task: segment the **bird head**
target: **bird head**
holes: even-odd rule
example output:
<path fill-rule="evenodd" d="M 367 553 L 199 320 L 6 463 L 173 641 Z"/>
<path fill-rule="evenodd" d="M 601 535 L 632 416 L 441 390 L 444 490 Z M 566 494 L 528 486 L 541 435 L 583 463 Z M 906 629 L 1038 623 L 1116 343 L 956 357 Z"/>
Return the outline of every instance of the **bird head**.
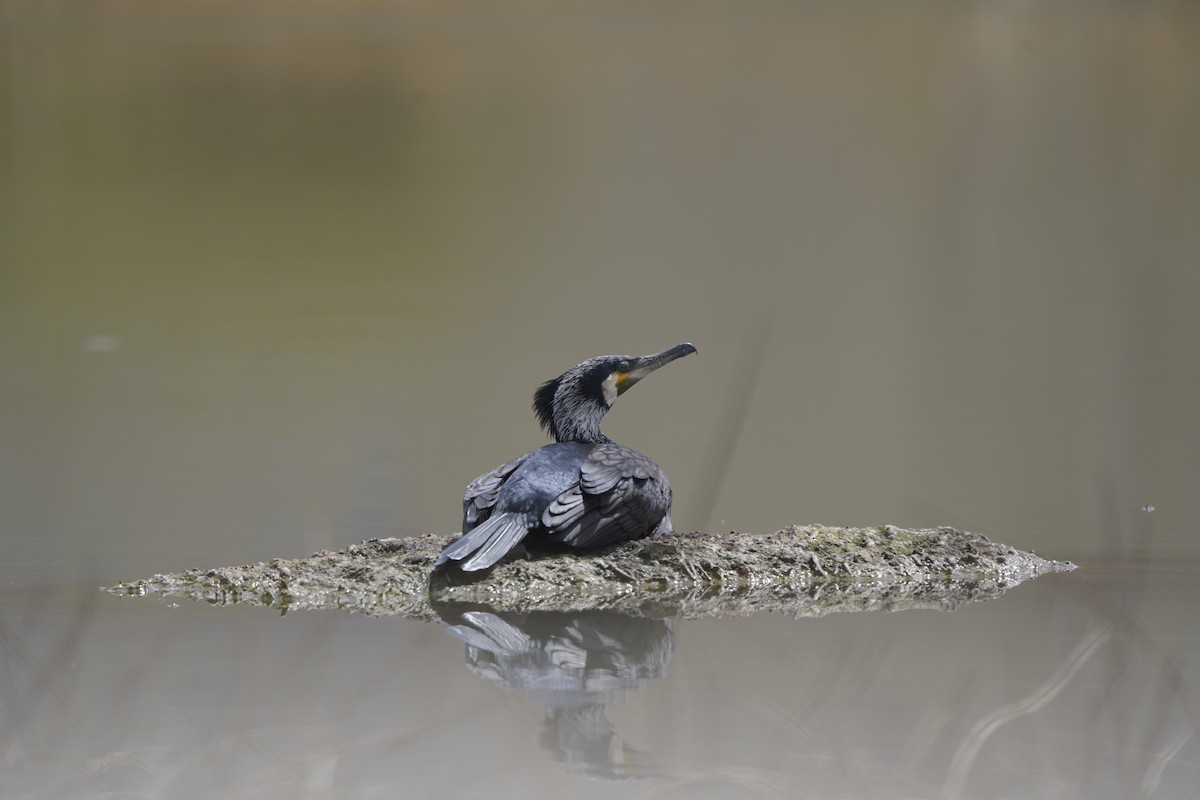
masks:
<path fill-rule="evenodd" d="M 617 398 L 647 375 L 668 363 L 697 351 L 691 343 L 683 343 L 662 352 L 645 356 L 611 355 L 589 359 L 540 386 L 534 395 L 533 408 L 542 427 L 557 441 L 603 442 L 607 440 L 600 431 L 600 422 Z"/>

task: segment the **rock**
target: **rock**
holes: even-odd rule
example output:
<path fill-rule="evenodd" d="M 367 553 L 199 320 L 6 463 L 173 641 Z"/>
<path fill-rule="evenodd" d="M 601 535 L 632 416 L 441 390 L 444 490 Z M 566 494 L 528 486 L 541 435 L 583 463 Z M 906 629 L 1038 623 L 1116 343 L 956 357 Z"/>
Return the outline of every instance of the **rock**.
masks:
<path fill-rule="evenodd" d="M 181 596 L 216 604 L 234 603 L 269 606 L 283 610 L 338 608 L 371 615 L 397 615 L 433 621 L 440 606 L 468 603 L 499 611 L 578 611 L 603 608 L 640 616 L 713 617 L 771 611 L 796 616 L 817 616 L 836 611 L 919 608 L 953 609 L 965 602 L 988 599 L 1042 573 L 1074 570 L 1069 562 L 1051 561 L 954 528 L 910 530 L 887 525 L 866 529 L 792 525 L 769 536 L 692 532 L 627 543 L 595 552 L 550 555 L 501 563 L 477 582 L 453 585 L 431 572 L 436 557 L 454 537 L 432 535 L 366 541 L 337 552 L 322 551 L 303 559 L 273 559 L 270 564 L 188 571 L 118 584 L 107 591 L 131 595 Z"/>

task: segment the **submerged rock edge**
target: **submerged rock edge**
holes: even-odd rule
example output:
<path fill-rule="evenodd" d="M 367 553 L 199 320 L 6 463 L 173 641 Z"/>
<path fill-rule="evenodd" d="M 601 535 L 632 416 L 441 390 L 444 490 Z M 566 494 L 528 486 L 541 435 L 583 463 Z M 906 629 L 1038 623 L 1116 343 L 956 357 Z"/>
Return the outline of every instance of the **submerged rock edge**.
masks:
<path fill-rule="evenodd" d="M 1070 562 L 1047 560 L 976 534 L 947 527 L 914 530 L 885 525 L 866 529 L 792 524 L 772 535 L 690 532 L 627 543 L 591 553 L 554 555 L 499 564 L 483 581 L 450 586 L 430 577 L 435 558 L 455 536 L 426 535 L 365 541 L 336 552 L 321 551 L 309 557 L 168 574 L 118 584 L 105 590 L 117 594 L 183 597 L 215 604 L 263 605 L 285 611 L 304 609 L 343 609 L 371 615 L 437 620 L 439 606 L 470 604 L 502 611 L 560 611 L 609 610 L 654 617 L 716 617 L 771 611 L 796 616 L 817 616 L 837 611 L 918 608 L 954 609 L 961 603 L 992 598 L 1037 575 L 1075 569 Z"/>

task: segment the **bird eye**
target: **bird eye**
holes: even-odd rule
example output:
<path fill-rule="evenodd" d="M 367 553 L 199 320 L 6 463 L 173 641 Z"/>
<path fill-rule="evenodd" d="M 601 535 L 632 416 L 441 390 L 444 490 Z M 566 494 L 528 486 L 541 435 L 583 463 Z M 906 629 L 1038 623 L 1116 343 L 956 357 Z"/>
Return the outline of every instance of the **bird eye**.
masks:
<path fill-rule="evenodd" d="M 631 367 L 630 363 L 626 360 L 622 360 L 617 366 L 617 371 L 623 373 L 629 372 Z"/>

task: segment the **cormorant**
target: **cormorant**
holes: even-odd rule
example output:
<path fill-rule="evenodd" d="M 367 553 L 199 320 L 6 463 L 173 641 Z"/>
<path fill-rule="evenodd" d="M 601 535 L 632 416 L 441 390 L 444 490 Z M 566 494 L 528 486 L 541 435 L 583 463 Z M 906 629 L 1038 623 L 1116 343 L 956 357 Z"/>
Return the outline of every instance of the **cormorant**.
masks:
<path fill-rule="evenodd" d="M 463 535 L 443 551 L 434 566 L 452 563 L 465 573 L 490 568 L 524 541 L 550 543 L 584 550 L 671 532 L 671 490 L 663 470 L 645 454 L 613 442 L 601 433 L 600 423 L 617 397 L 656 369 L 697 350 L 691 343 L 684 343 L 656 354 L 639 357 L 616 355 L 591 358 L 538 387 L 532 406 L 542 427 L 556 440 L 478 477 L 468 485 L 464 495 Z"/>

